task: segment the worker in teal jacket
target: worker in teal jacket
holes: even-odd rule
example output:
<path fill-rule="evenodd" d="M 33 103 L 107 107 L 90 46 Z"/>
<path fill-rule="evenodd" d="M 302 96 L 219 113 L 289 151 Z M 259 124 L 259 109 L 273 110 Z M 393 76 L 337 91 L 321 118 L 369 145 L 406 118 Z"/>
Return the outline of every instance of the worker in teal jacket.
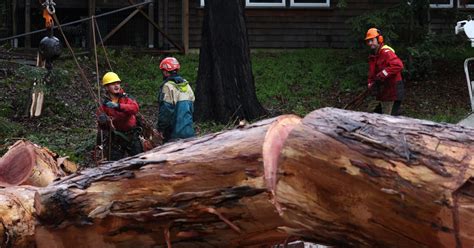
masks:
<path fill-rule="evenodd" d="M 165 142 L 173 140 L 187 138 L 195 136 L 195 132 L 193 126 L 193 121 L 194 103 L 195 97 L 192 89 L 188 82 L 178 74 L 180 67 L 180 65 L 177 59 L 173 57 L 167 57 L 161 61 L 160 66 L 164 79 L 160 89 L 158 97 L 159 105 L 157 126 L 157 130 L 162 133 Z"/>

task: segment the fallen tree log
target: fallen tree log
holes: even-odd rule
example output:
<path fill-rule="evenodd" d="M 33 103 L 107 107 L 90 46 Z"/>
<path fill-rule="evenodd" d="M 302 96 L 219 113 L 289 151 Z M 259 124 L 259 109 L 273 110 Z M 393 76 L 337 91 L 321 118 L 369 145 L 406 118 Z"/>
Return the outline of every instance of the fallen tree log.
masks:
<path fill-rule="evenodd" d="M 294 128 L 286 140 L 282 149 L 278 170 L 279 176 L 274 191 L 283 217 L 291 223 L 298 224 L 299 228 L 286 230 L 291 234 L 304 236 L 320 243 L 354 247 L 474 247 L 474 130 L 455 125 L 448 125 L 411 119 L 345 111 L 334 109 L 321 109 L 306 116 L 300 125 Z"/>
<path fill-rule="evenodd" d="M 37 191 L 34 202 L 35 229 L 26 233 L 15 233 L 21 240 L 9 239 L 10 244 L 16 247 L 27 247 L 33 244 L 37 247 L 150 247 L 161 245 L 176 247 L 230 247 L 280 243 L 290 235 L 321 243 L 352 247 L 472 247 L 474 243 L 474 187 L 472 181 L 474 163 L 472 159 L 474 129 L 413 119 L 346 111 L 328 108 L 314 111 L 301 121 L 295 116 L 285 116 L 260 122 L 241 129 L 208 135 L 200 138 L 168 144 L 137 156 L 74 174 Z"/>
<path fill-rule="evenodd" d="M 40 221 L 35 230 L 35 246 L 40 247 L 82 247 L 86 244 L 90 247 L 150 247 L 169 244 L 175 247 L 220 247 L 224 245 L 237 246 L 245 246 L 269 243 L 282 242 L 287 238 L 287 234 L 277 229 L 284 224 L 269 199 L 269 193 L 265 185 L 262 155 L 262 147 L 267 131 L 272 124 L 281 124 L 289 127 L 300 122 L 299 116 L 282 116 L 275 119 L 266 120 L 243 128 L 210 135 L 185 142 L 171 143 L 141 155 L 77 173 L 38 191 L 35 201 L 36 214 Z"/>
<path fill-rule="evenodd" d="M 77 171 L 77 165 L 63 157 L 60 157 L 48 149 L 40 147 L 26 140 L 19 140 L 12 145 L 4 156 L 0 160 L 0 186 L 7 187 L 7 186 L 28 185 L 43 187 L 48 185 L 56 179 L 67 175 Z"/>
<path fill-rule="evenodd" d="M 37 222 L 35 218 L 35 210 L 33 205 L 34 201 L 34 196 L 36 192 L 37 188 L 26 186 L 21 187 L 11 187 L 0 190 L 0 247 L 34 247 L 35 242 L 34 238 L 35 232 L 35 226 Z"/>

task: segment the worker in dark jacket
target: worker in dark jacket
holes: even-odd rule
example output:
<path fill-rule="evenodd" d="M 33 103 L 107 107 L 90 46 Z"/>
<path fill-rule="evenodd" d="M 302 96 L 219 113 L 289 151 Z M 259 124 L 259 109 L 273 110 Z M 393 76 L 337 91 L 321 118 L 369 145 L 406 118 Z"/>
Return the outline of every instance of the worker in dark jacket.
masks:
<path fill-rule="evenodd" d="M 157 129 L 163 136 L 163 141 L 166 142 L 172 140 L 188 138 L 196 135 L 193 127 L 193 121 L 194 103 L 195 97 L 192 89 L 188 82 L 178 74 L 180 67 L 180 65 L 177 59 L 173 57 L 167 57 L 161 61 L 160 66 L 164 79 L 159 91 L 158 99 L 159 103 Z"/>
<path fill-rule="evenodd" d="M 384 40 L 379 30 L 375 28 L 370 28 L 367 33 L 365 40 L 367 44 L 373 52 L 369 57 L 368 88 L 372 90 L 376 96 L 376 102 L 369 104 L 369 111 L 372 111 L 385 114 L 398 115 L 399 108 L 404 94 L 404 85 L 401 73 L 403 69 L 403 64 L 402 62 L 395 53 L 394 49 L 384 44 Z"/>
<path fill-rule="evenodd" d="M 139 106 L 136 100 L 124 92 L 120 85 L 121 81 L 117 74 L 109 72 L 103 76 L 102 83 L 106 91 L 105 99 L 97 111 L 97 115 L 99 126 L 103 131 L 104 137 L 103 143 L 104 153 L 107 159 L 114 161 L 128 156 L 132 156 L 142 152 L 143 150 L 139 135 L 142 129 L 137 126 L 137 114 L 139 110 Z"/>

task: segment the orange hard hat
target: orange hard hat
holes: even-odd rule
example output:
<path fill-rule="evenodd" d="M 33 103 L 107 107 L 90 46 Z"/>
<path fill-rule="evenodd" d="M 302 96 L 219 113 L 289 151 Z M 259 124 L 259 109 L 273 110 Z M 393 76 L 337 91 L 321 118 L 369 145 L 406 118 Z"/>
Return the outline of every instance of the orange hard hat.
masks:
<path fill-rule="evenodd" d="M 367 32 L 365 39 L 366 40 L 372 39 L 379 36 L 380 34 L 378 29 L 376 28 L 370 28 Z"/>
<path fill-rule="evenodd" d="M 365 40 L 367 42 L 369 40 L 374 39 L 372 38 L 377 38 L 378 43 L 381 44 L 384 42 L 384 39 L 379 29 L 375 28 L 370 28 L 367 32 Z"/>

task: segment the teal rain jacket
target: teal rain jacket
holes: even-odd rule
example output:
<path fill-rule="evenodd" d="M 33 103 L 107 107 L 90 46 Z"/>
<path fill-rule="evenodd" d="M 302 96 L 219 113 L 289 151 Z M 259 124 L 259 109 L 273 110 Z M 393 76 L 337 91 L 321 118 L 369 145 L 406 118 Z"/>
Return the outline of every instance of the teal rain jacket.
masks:
<path fill-rule="evenodd" d="M 159 103 L 157 129 L 159 131 L 163 134 L 165 142 L 170 140 L 187 138 L 195 136 L 195 132 L 193 126 L 193 122 L 194 102 L 195 98 L 194 93 L 188 82 L 183 78 L 176 74 L 174 74 L 164 80 L 160 88 L 158 97 Z"/>

